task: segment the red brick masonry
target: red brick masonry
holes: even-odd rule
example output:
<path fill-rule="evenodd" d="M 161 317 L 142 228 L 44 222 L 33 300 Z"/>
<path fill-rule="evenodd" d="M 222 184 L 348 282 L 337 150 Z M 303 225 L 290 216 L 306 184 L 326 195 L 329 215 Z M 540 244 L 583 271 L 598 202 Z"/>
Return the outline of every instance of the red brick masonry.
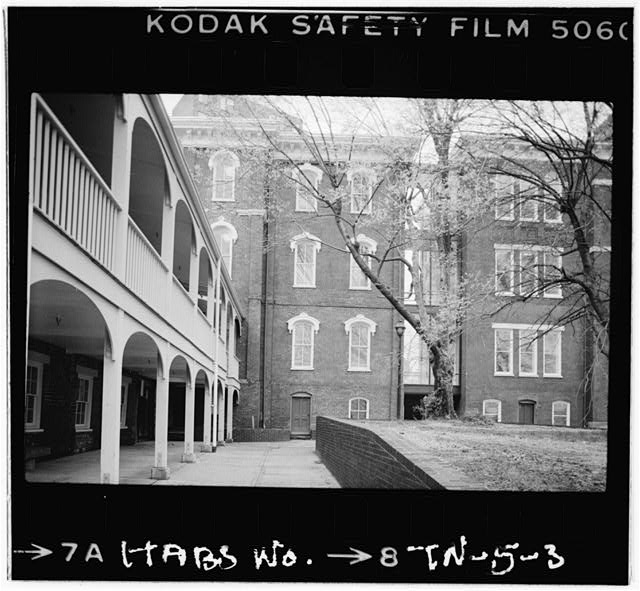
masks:
<path fill-rule="evenodd" d="M 447 465 L 437 458 L 426 457 L 423 450 L 418 453 L 410 448 L 410 443 L 394 437 L 388 430 L 376 428 L 377 424 L 371 421 L 355 421 L 330 418 L 317 416 L 316 451 L 322 460 L 343 488 L 435 489 L 477 490 L 483 488 L 466 476 Z"/>

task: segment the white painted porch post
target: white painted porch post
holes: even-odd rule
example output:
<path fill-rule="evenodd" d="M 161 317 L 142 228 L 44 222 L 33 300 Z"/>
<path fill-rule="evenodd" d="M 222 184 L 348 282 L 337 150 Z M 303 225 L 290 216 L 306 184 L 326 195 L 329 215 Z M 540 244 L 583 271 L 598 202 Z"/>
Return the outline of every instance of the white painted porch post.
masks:
<path fill-rule="evenodd" d="M 225 395 L 224 390 L 220 391 L 219 389 L 218 396 L 218 420 L 217 439 L 218 443 L 224 445 L 224 419 L 225 399 Z"/>
<path fill-rule="evenodd" d="M 119 280 L 124 281 L 126 271 L 128 219 L 131 161 L 132 132 L 127 119 L 127 104 L 128 98 L 125 93 L 122 97 L 122 113 L 114 118 L 111 179 L 111 190 L 123 210 L 116 215 L 116 221 L 114 231 L 114 273 Z"/>
<path fill-rule="evenodd" d="M 212 385 L 210 385 L 210 381 L 208 378 L 208 382 L 205 387 L 204 392 L 203 433 L 203 442 L 201 448 L 201 452 L 212 452 L 213 450 L 211 443 L 211 422 L 212 416 L 211 412 L 212 398 Z"/>
<path fill-rule="evenodd" d="M 227 417 L 226 432 L 225 441 L 232 442 L 233 415 L 233 390 L 229 389 L 227 395 Z"/>
<path fill-rule="evenodd" d="M 185 386 L 185 416 L 184 439 L 184 451 L 182 455 L 181 462 L 192 463 L 196 461 L 196 457 L 194 451 L 194 423 L 195 401 L 195 377 L 187 376 L 187 380 Z"/>
<path fill-rule="evenodd" d="M 155 464 L 151 471 L 151 478 L 161 480 L 169 479 L 170 473 L 168 465 L 168 419 L 169 397 L 169 373 L 168 368 L 165 376 L 160 361 L 158 363 L 158 372 L 156 384 L 156 406 L 155 429 Z"/>
<path fill-rule="evenodd" d="M 110 348 L 105 342 L 103 366 L 102 397 L 101 441 L 100 456 L 100 484 L 119 484 L 120 421 L 121 388 L 122 374 L 122 351 L 112 343 Z"/>
<path fill-rule="evenodd" d="M 220 258 L 217 262 L 216 281 L 215 306 L 213 311 L 216 329 L 214 334 L 215 342 L 214 351 L 215 351 L 213 384 L 212 393 L 212 413 L 213 417 L 212 438 L 212 451 L 216 451 L 218 440 L 218 427 L 219 423 L 218 418 L 219 406 L 218 402 L 219 376 L 219 353 L 220 349 L 219 344 L 220 322 L 219 305 L 220 307 L 221 271 L 222 262 Z"/>

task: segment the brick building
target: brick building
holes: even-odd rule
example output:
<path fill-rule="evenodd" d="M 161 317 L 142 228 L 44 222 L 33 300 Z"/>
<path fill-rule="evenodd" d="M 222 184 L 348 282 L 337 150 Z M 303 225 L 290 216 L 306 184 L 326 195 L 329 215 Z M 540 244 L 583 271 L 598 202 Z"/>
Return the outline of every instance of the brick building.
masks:
<path fill-rule="evenodd" d="M 281 430 L 293 436 L 308 436 L 314 431 L 316 415 L 361 419 L 412 418 L 414 405 L 434 387 L 427 350 L 407 324 L 402 337 L 400 316 L 358 269 L 347 252 L 330 246 L 341 243 L 333 218 L 317 216 L 313 200 L 305 197 L 305 183 L 328 183 L 297 135 L 278 118 L 255 105 L 251 110 L 263 128 L 285 145 L 290 161 L 265 143 L 261 130 L 246 117 L 247 101 L 226 97 L 184 95 L 173 110 L 172 121 L 199 190 L 201 200 L 246 314 L 239 349 L 242 394 L 234 410 L 234 426 L 243 428 L 258 427 Z M 491 280 L 493 286 L 487 299 L 494 307 L 509 302 L 500 313 L 468 323 L 454 347 L 454 401 L 459 414 L 484 414 L 500 421 L 572 426 L 594 422 L 606 424 L 606 376 L 592 374 L 593 339 L 582 319 L 557 328 L 552 321 L 554 312 L 568 306 L 560 289 L 547 289 L 521 302 L 519 296 L 553 267 L 572 265 L 571 255 L 564 255 L 556 237 L 564 222 L 562 214 L 533 199 L 523 200 L 516 184 L 506 190 L 508 199 L 478 218 L 478 230 L 468 234 L 459 245 L 459 269 L 450 269 L 451 274 L 477 273 Z M 377 182 L 376 199 L 384 199 L 385 184 L 376 177 L 376 165 L 386 154 L 378 139 L 362 135 L 351 145 L 337 137 L 335 145 L 345 150 L 344 203 L 352 205 L 346 215 L 371 215 L 370 230 L 365 226 L 358 240 L 373 252 L 377 249 L 375 199 L 366 208 L 357 207 Z M 426 249 L 431 285 L 427 286 L 428 306 L 439 306 L 437 256 Z M 384 279 L 399 294 L 408 293 L 405 273 L 398 264 L 387 267 Z M 608 236 L 602 236 L 596 243 L 601 244 L 602 264 L 608 265 Z M 599 181 L 603 201 L 609 199 L 610 178 Z M 407 157 L 418 145 L 406 140 Z M 291 172 L 293 163 L 304 179 Z M 408 296 L 405 305 L 415 305 Z"/>

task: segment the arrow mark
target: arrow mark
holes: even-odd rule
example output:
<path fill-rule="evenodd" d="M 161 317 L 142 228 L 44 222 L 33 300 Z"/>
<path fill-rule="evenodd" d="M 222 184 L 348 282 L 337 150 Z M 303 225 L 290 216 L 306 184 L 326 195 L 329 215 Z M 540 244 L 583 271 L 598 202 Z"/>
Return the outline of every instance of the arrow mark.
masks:
<path fill-rule="evenodd" d="M 35 554 L 30 560 L 35 560 L 49 555 L 53 553 L 53 551 L 33 543 L 30 544 L 36 549 L 34 550 L 13 550 L 14 553 L 21 554 Z"/>
<path fill-rule="evenodd" d="M 354 554 L 327 554 L 327 557 L 332 558 L 346 558 L 351 559 L 349 563 L 351 565 L 368 560 L 373 557 L 369 554 L 360 550 L 351 547 L 349 548 Z"/>

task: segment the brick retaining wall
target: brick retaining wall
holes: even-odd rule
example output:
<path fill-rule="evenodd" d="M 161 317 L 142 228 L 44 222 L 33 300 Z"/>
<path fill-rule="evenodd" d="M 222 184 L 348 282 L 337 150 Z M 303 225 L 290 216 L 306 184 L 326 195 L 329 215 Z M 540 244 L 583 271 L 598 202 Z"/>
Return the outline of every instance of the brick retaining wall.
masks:
<path fill-rule="evenodd" d="M 290 431 L 285 429 L 263 429 L 237 428 L 233 430 L 233 442 L 267 442 L 290 441 Z"/>
<path fill-rule="evenodd" d="M 316 422 L 316 451 L 343 488 L 441 489 L 445 487 L 369 429 L 350 422 L 318 416 Z"/>

